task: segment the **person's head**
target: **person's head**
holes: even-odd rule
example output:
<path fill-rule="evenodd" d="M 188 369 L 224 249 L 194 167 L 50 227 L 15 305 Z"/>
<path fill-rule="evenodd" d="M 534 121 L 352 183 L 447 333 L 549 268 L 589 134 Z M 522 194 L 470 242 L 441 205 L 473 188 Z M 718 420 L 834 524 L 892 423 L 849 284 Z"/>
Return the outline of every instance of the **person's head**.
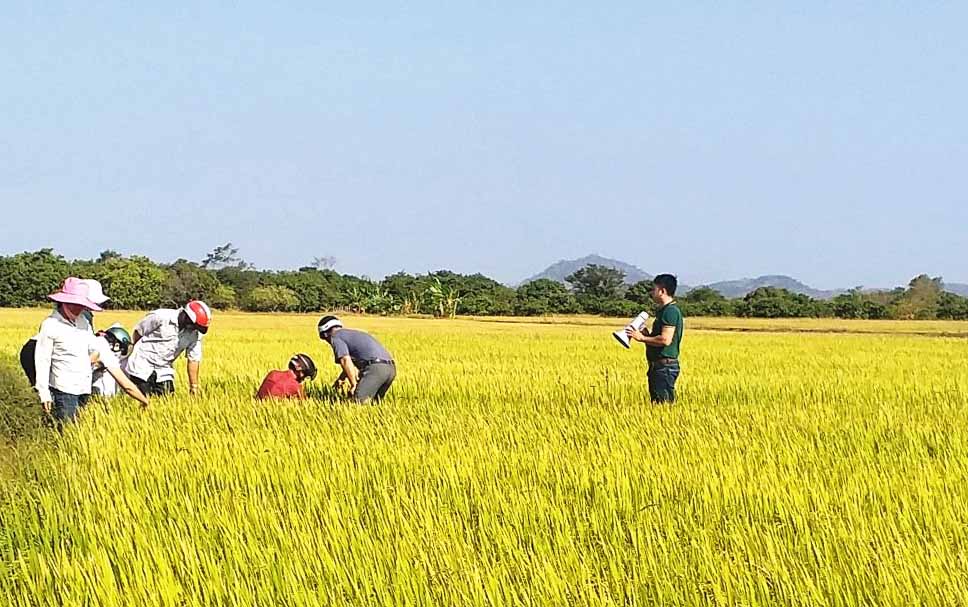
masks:
<path fill-rule="evenodd" d="M 328 315 L 321 318 L 318 323 L 317 328 L 320 339 L 329 342 L 334 332 L 340 330 L 343 326 L 341 321 L 337 316 Z"/>
<path fill-rule="evenodd" d="M 70 322 L 75 322 L 86 310 L 92 312 L 103 310 L 98 304 L 90 299 L 90 285 L 83 280 L 75 277 L 68 277 L 63 283 L 59 291 L 49 295 L 48 298 L 57 303 L 59 312 Z"/>
<path fill-rule="evenodd" d="M 197 300 L 191 300 L 181 310 L 179 316 L 179 328 L 195 330 L 202 334 L 206 334 L 210 326 L 212 315 L 210 308 L 204 302 Z"/>
<path fill-rule="evenodd" d="M 657 304 L 666 304 L 674 298 L 678 283 L 677 279 L 674 275 L 668 274 L 661 274 L 653 277 L 653 288 L 650 295 Z"/>
<path fill-rule="evenodd" d="M 297 381 L 301 383 L 306 380 L 314 380 L 317 374 L 317 369 L 312 359 L 306 354 L 299 353 L 293 356 L 290 360 L 288 366 L 289 370 L 295 374 Z"/>
<path fill-rule="evenodd" d="M 131 337 L 127 330 L 121 325 L 116 323 L 105 330 L 98 332 L 97 335 L 102 336 L 108 343 L 111 347 L 112 351 L 122 357 L 127 356 L 131 347 Z"/>
<path fill-rule="evenodd" d="M 79 318 L 88 317 L 89 319 L 90 312 L 83 306 L 78 304 L 60 303 L 56 306 L 62 316 L 71 322 L 76 322 Z"/>

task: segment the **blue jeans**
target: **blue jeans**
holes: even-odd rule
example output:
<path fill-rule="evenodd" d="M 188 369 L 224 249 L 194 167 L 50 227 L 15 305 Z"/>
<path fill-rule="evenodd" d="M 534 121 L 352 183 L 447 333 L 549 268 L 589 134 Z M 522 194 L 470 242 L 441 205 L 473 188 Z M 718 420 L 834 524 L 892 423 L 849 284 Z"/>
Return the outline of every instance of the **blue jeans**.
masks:
<path fill-rule="evenodd" d="M 661 363 L 650 363 L 647 377 L 649 386 L 650 398 L 653 403 L 674 403 L 676 398 L 675 385 L 680 372 L 679 362 Z"/>
<path fill-rule="evenodd" d="M 51 414 L 58 428 L 61 428 L 65 422 L 71 422 L 75 421 L 78 411 L 86 405 L 90 395 L 88 394 L 76 395 L 65 393 L 54 388 L 50 388 L 53 404 Z"/>

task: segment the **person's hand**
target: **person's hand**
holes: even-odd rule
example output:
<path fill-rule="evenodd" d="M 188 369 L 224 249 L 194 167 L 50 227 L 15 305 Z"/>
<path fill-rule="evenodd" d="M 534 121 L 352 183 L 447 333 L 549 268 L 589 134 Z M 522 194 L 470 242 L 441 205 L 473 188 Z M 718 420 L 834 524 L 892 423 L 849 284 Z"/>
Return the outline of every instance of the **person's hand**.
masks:
<path fill-rule="evenodd" d="M 332 385 L 332 388 L 337 391 L 341 389 L 343 385 L 345 378 L 341 377 L 340 377 L 336 379 Z"/>
<path fill-rule="evenodd" d="M 50 401 L 46 401 L 42 403 L 42 406 L 43 410 L 46 415 L 50 415 L 52 411 L 52 404 L 54 404 Z"/>
<path fill-rule="evenodd" d="M 194 384 L 190 385 L 190 395 L 194 396 L 200 394 L 201 390 L 201 388 L 199 384 Z"/>
<path fill-rule="evenodd" d="M 625 332 L 627 336 L 636 341 L 643 342 L 646 336 L 640 331 L 632 327 L 626 327 Z"/>

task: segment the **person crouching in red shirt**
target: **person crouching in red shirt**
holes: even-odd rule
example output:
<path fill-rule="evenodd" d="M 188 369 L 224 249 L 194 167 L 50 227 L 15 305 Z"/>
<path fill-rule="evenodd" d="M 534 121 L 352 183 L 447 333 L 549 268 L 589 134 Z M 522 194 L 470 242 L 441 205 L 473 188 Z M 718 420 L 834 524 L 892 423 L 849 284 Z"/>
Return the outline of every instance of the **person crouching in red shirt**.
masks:
<path fill-rule="evenodd" d="M 307 354 L 296 354 L 290 359 L 287 370 L 276 370 L 270 371 L 262 383 L 256 396 L 258 399 L 281 398 L 290 398 L 305 399 L 306 397 L 302 382 L 308 379 L 312 380 L 317 376 L 317 370 L 315 364 Z"/>

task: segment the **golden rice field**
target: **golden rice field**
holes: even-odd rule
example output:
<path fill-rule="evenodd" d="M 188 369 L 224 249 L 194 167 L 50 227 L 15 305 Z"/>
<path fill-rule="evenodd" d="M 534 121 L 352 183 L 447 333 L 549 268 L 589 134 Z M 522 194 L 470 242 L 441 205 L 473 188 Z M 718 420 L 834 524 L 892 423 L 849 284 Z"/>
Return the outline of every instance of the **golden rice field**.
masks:
<path fill-rule="evenodd" d="M 94 406 L 65 436 L 21 439 L 0 461 L 0 601 L 10 605 L 289 605 L 968 605 L 968 341 L 964 324 L 687 321 L 678 405 L 649 405 L 641 350 L 626 352 L 608 336 L 615 322 L 586 319 L 550 322 L 353 318 L 347 324 L 370 330 L 396 354 L 400 373 L 389 400 L 376 407 L 335 402 L 259 403 L 250 398 L 264 374 L 298 351 L 310 352 L 322 369 L 316 395 L 337 375 L 326 346 L 315 337 L 315 316 L 221 314 L 206 341 L 202 396 L 186 396 L 183 364 L 179 393 L 143 412 L 125 398 Z M 0 351 L 8 362 L 46 314 L 43 310 L 0 311 Z M 135 323 L 138 314 L 103 313 L 96 324 Z M 728 332 L 735 327 L 776 332 Z"/>

